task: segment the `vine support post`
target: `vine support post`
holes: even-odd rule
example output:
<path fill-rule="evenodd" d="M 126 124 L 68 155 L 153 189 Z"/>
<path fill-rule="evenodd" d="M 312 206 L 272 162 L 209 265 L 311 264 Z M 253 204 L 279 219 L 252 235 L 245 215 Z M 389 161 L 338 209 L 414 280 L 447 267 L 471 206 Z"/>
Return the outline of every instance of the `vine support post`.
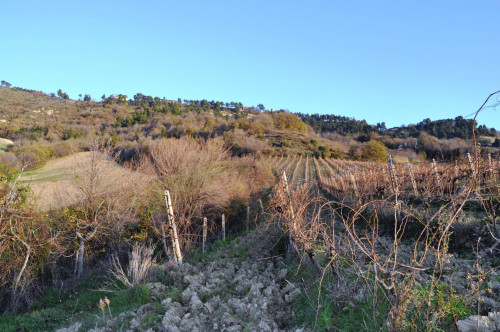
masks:
<path fill-rule="evenodd" d="M 412 185 L 415 196 L 418 196 L 417 184 L 416 183 L 412 169 L 411 164 L 409 163 L 407 163 L 408 170 L 409 172 L 410 178 Z"/>
<path fill-rule="evenodd" d="M 399 191 L 397 180 L 394 173 L 394 166 L 392 158 L 390 154 L 387 154 L 388 162 L 388 166 L 390 179 L 391 185 L 392 190 L 395 196 L 395 200 L 396 206 L 398 205 L 398 201 Z"/>
<path fill-rule="evenodd" d="M 478 182 L 476 171 L 476 167 L 474 163 L 470 154 L 471 153 L 467 153 L 467 157 L 472 173 L 473 176 L 474 190 L 475 191 L 477 192 Z"/>
<path fill-rule="evenodd" d="M 492 160 L 491 156 L 491 152 L 490 154 L 489 152 L 488 157 L 489 171 L 490 175 L 490 179 L 493 180 L 494 178 L 494 173 Z"/>
<path fill-rule="evenodd" d="M 247 233 L 249 231 L 250 217 L 250 207 L 251 206 L 247 205 L 246 214 L 246 229 Z"/>
<path fill-rule="evenodd" d="M 288 228 L 289 234 L 289 253 L 294 249 L 300 258 L 300 254 L 293 240 L 293 235 L 296 230 L 296 226 L 295 217 L 291 200 L 286 173 L 287 172 L 283 170 L 281 174 L 281 179 L 282 189 L 284 196 L 285 200 L 285 204 L 289 210 L 291 222 L 291 224 L 287 225 L 289 229 Z"/>
<path fill-rule="evenodd" d="M 435 175 L 436 182 L 439 188 L 440 192 L 442 192 L 441 180 L 440 179 L 438 170 L 436 162 L 434 158 L 432 161 L 432 165 L 433 171 Z"/>
<path fill-rule="evenodd" d="M 168 223 L 174 251 L 174 259 L 178 265 L 182 265 L 183 258 L 181 253 L 178 235 L 177 226 L 175 220 L 173 209 L 172 202 L 170 194 L 167 189 L 164 193 L 167 210 Z"/>
<path fill-rule="evenodd" d="M 202 251 L 204 254 L 206 249 L 207 231 L 207 219 L 208 218 L 204 217 L 203 222 L 203 230 L 202 247 Z"/>
<path fill-rule="evenodd" d="M 225 216 L 226 215 L 222 214 L 222 238 L 225 242 L 226 238 L 225 220 Z"/>

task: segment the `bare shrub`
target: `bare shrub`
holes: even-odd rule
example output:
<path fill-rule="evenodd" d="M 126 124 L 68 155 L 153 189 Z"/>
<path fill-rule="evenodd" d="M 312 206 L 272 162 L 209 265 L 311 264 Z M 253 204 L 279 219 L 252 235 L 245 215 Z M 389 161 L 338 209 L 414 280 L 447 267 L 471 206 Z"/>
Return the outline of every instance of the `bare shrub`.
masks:
<path fill-rule="evenodd" d="M 75 149 L 73 145 L 68 141 L 63 141 L 55 144 L 54 145 L 54 153 L 55 157 L 63 157 L 74 153 Z"/>
<path fill-rule="evenodd" d="M 21 164 L 34 165 L 32 166 L 36 165 L 37 161 L 36 157 L 31 153 L 22 153 L 18 155 L 17 154 L 17 158 Z"/>
<path fill-rule="evenodd" d="M 108 242 L 114 240 L 122 233 L 124 226 L 134 218 L 135 214 L 134 204 L 138 195 L 142 192 L 141 187 L 147 185 L 148 179 L 136 172 L 132 172 L 124 169 L 114 162 L 111 151 L 98 146 L 97 142 L 94 142 L 89 158 L 76 167 L 71 186 L 69 186 L 67 194 L 74 196 L 73 200 L 79 202 L 67 210 L 67 216 L 71 221 L 71 228 L 69 236 L 76 240 L 78 246 L 75 263 L 75 273 L 78 278 L 82 276 L 84 267 L 85 250 L 89 242 L 95 238 Z"/>
<path fill-rule="evenodd" d="M 237 159 L 231 158 L 230 154 L 223 141 L 219 139 L 211 139 L 201 143 L 189 138 L 165 139 L 154 141 L 149 148 L 149 154 L 142 159 L 144 168 L 159 178 L 159 185 L 151 189 L 156 193 L 149 196 L 154 197 L 163 197 L 163 190 L 169 190 L 171 194 L 181 245 L 186 246 L 196 240 L 202 218 L 211 213 L 225 209 L 235 201 L 241 201 L 248 202 L 249 197 L 262 189 L 258 185 L 269 181 L 269 173 L 264 172 L 262 166 L 253 158 Z M 166 216 L 162 215 L 158 218 L 154 218 L 152 226 L 165 241 Z"/>
<path fill-rule="evenodd" d="M 54 244 L 57 232 L 48 232 L 48 228 L 43 221 L 42 217 L 38 215 L 28 200 L 27 189 L 19 185 L 19 180 L 27 165 L 23 165 L 18 173 L 12 170 L 0 169 L 0 259 L 2 267 L 0 271 L 0 301 L 2 305 L 0 312 L 15 312 L 29 305 L 34 301 L 37 288 L 37 279 L 40 267 L 44 265 L 49 256 L 57 255 L 58 251 Z"/>
<path fill-rule="evenodd" d="M 113 256 L 113 268 L 111 271 L 112 275 L 126 286 L 130 288 L 134 287 L 143 282 L 147 276 L 151 268 L 157 263 L 153 256 L 154 248 L 151 244 L 147 245 L 143 243 L 134 243 L 131 251 L 129 254 L 129 259 L 128 266 L 125 272 L 117 256 Z"/>
<path fill-rule="evenodd" d="M 0 163 L 12 168 L 19 166 L 20 163 L 16 156 L 13 153 L 7 152 L 0 154 Z"/>

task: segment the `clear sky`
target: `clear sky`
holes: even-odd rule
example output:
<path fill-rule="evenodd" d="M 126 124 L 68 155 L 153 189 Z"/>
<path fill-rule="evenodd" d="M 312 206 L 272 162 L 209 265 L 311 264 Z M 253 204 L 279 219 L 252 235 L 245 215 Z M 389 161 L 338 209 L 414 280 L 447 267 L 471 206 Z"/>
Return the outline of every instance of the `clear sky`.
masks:
<path fill-rule="evenodd" d="M 330 113 L 363 119 L 373 124 L 385 121 L 388 127 L 418 122 L 426 118 L 437 119 L 468 115 L 474 112 L 491 92 L 500 90 L 500 1 L 291 1 L 217 1 L 102 1 L 3 0 L 0 7 L 0 78 L 20 87 L 51 92 L 61 89 L 75 99 L 81 94 L 89 93 L 99 101 L 102 94 L 122 93 L 131 97 L 137 92 L 172 99 L 202 99 L 240 102 L 249 106 L 263 103 L 267 108 L 288 109 L 293 112 Z M 500 129 L 500 110 L 489 109 L 478 118 L 479 122 Z"/>

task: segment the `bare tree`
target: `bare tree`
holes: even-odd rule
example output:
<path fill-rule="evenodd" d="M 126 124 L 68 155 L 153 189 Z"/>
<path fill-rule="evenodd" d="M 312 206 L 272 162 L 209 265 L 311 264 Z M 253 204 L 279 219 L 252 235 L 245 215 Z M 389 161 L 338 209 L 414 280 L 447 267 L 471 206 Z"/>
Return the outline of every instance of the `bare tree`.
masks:
<path fill-rule="evenodd" d="M 115 236 L 121 232 L 125 224 L 134 218 L 134 203 L 143 180 L 138 174 L 123 169 L 115 163 L 110 150 L 103 149 L 94 142 L 87 160 L 83 161 L 76 169 L 72 179 L 73 191 L 78 202 L 73 207 L 70 214 L 74 228 L 74 232 L 78 245 L 75 262 L 75 274 L 77 278 L 81 277 L 84 271 L 84 265 L 85 249 L 88 243 L 97 236 Z"/>

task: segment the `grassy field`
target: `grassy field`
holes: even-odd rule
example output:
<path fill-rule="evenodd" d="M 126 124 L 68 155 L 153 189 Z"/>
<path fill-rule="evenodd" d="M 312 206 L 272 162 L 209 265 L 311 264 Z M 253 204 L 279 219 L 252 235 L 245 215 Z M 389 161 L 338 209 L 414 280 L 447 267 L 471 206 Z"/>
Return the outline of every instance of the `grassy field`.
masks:
<path fill-rule="evenodd" d="M 60 208 L 75 203 L 81 199 L 81 196 L 76 188 L 76 183 L 88 167 L 91 159 L 91 152 L 82 152 L 50 161 L 45 165 L 36 169 L 26 171 L 21 178 L 21 183 L 30 186 L 34 196 L 37 200 L 41 210 L 49 210 L 55 208 Z M 119 165 L 111 160 L 107 160 L 104 171 L 108 173 L 106 179 L 111 182 L 125 176 L 129 176 L 129 171 Z"/>
<path fill-rule="evenodd" d="M 14 144 L 14 142 L 8 139 L 2 138 L 0 138 L 0 151 L 6 151 L 9 146 L 13 146 Z"/>

